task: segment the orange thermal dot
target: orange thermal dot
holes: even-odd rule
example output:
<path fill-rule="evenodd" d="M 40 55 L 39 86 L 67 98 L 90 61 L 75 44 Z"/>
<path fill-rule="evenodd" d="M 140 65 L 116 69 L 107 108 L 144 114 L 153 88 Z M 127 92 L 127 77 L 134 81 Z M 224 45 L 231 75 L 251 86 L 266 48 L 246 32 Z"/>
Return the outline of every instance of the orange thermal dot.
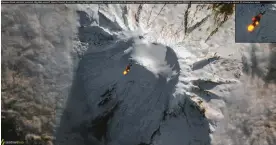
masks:
<path fill-rule="evenodd" d="M 248 31 L 251 32 L 253 31 L 255 27 L 253 27 L 255 26 L 251 24 L 249 25 L 248 26 Z"/>
<path fill-rule="evenodd" d="M 254 23 L 257 25 L 259 25 L 259 22 L 257 21 Z"/>
<path fill-rule="evenodd" d="M 123 73 L 125 76 L 128 72 L 125 70 L 124 72 L 123 70 Z"/>

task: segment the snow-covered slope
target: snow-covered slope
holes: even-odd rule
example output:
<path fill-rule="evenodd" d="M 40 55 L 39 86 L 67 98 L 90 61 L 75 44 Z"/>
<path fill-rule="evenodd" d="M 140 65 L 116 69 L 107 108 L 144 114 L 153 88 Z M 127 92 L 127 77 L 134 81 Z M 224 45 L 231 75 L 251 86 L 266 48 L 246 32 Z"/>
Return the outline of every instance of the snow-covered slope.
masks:
<path fill-rule="evenodd" d="M 54 130 L 55 144 L 60 145 L 100 144 L 115 145 L 136 145 L 141 144 L 165 145 L 230 144 L 236 145 L 247 144 L 275 144 L 275 103 L 276 99 L 275 74 L 275 44 L 236 44 L 234 36 L 235 27 L 233 15 L 220 28 L 215 25 L 213 13 L 209 5 L 145 5 L 71 5 L 60 7 L 46 6 L 42 8 L 34 5 L 30 10 L 45 12 L 43 13 L 33 14 L 37 17 L 36 22 L 48 24 L 44 20 L 54 18 L 54 14 L 50 14 L 54 8 L 57 12 L 64 10 L 71 12 L 69 24 L 76 32 L 66 30 L 55 37 L 50 41 L 54 48 L 68 48 L 68 53 L 57 51 L 53 56 L 55 64 L 60 65 L 65 69 L 56 70 L 67 77 L 67 82 L 59 81 L 53 81 L 54 84 L 65 84 L 71 88 L 56 88 L 61 95 L 57 107 L 52 107 L 56 112 Z M 61 38 L 72 43 L 73 49 L 55 42 Z M 43 34 L 52 30 L 47 24 L 43 29 L 34 29 Z M 132 66 L 128 74 L 124 76 L 123 71 L 130 62 Z M 61 56 L 67 56 L 72 62 L 64 64 Z M 12 44 L 2 38 L 7 49 Z M 45 72 L 52 71 L 51 67 L 41 66 L 46 68 Z M 8 36 L 17 35 L 12 33 L 4 33 Z M 9 55 L 5 49 L 5 53 L 6 60 Z M 74 39 L 65 37 L 69 35 L 74 36 Z M 53 37 L 46 35 L 47 40 Z M 67 69 L 71 73 L 65 73 Z M 64 25 L 68 26 L 65 20 Z"/>
<path fill-rule="evenodd" d="M 228 115 L 225 111 L 229 102 L 236 101 L 237 97 L 247 100 L 244 96 L 250 91 L 245 86 L 248 82 L 242 75 L 244 65 L 241 59 L 242 54 L 246 58 L 246 52 L 240 52 L 250 48 L 250 44 L 234 44 L 234 17 L 226 22 L 214 36 L 209 37 L 210 33 L 214 30 L 212 14 L 207 5 L 107 5 L 100 5 L 88 11 L 84 6 L 79 7 L 87 13 L 84 19 L 90 20 L 91 26 L 87 22 L 80 32 L 89 32 L 90 27 L 106 29 L 104 33 L 111 33 L 116 44 L 108 44 L 109 50 L 98 53 L 90 53 L 89 48 L 87 53 L 80 63 L 79 70 L 85 76 L 85 71 L 90 73 L 82 82 L 87 91 L 82 91 L 87 94 L 89 106 L 93 112 L 86 115 L 90 120 L 99 116 L 103 117 L 101 111 L 113 112 L 106 125 L 106 133 L 103 138 L 97 137 L 108 144 L 121 145 L 146 143 L 144 144 L 210 144 L 212 132 L 218 127 L 225 127 L 218 122 L 224 122 Z M 269 51 L 261 53 L 268 60 L 263 62 L 261 73 L 266 74 L 269 62 Z M 131 60 L 135 63 L 130 73 L 126 76 L 121 75 L 125 67 Z M 96 104 L 105 99 L 111 101 L 105 105 L 109 106 L 102 110 Z M 108 99 L 100 97 L 108 88 L 110 92 Z M 86 70 L 82 70 L 83 64 L 88 58 L 92 63 L 85 66 Z M 118 44 L 118 39 L 124 39 L 127 44 Z M 163 51 L 174 51 L 176 56 L 168 54 Z M 167 78 L 175 78 L 167 82 L 163 78 L 165 73 Z M 169 67 L 165 67 L 169 61 L 166 59 L 173 59 Z M 178 66 L 180 67 L 173 72 L 170 68 Z M 220 140 L 224 144 L 231 144 L 231 142 Z M 170 81 L 178 81 L 168 85 Z M 93 15 L 87 14 L 94 10 Z M 98 13 L 97 18 L 92 16 Z M 100 43 L 106 44 L 102 40 Z M 171 48 L 166 50 L 166 46 Z M 127 50 L 127 54 L 122 53 Z"/>

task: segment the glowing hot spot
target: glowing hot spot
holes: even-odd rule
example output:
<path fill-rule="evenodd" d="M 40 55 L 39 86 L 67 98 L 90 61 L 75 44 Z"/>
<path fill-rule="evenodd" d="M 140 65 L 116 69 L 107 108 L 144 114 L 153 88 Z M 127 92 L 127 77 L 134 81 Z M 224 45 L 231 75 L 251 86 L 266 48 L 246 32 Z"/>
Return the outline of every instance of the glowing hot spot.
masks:
<path fill-rule="evenodd" d="M 248 31 L 251 32 L 253 31 L 255 27 L 253 26 L 255 25 L 250 24 L 248 27 Z"/>

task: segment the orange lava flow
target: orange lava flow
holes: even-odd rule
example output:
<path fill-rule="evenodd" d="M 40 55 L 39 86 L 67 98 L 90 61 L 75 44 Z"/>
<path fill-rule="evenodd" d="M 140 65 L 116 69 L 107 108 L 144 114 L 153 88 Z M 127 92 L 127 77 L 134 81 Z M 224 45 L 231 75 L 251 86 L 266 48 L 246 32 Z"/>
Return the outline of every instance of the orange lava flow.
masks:
<path fill-rule="evenodd" d="M 128 73 L 130 70 L 131 69 L 127 69 L 123 71 L 124 76 L 125 75 L 128 74 Z"/>

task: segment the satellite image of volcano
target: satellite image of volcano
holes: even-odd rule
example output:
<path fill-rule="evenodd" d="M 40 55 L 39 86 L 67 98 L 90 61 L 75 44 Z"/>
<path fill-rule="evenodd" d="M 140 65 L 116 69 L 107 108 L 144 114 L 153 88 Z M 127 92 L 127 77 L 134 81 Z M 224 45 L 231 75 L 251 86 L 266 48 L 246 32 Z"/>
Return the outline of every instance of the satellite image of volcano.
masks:
<path fill-rule="evenodd" d="M 251 18 L 259 13 L 253 13 L 249 16 L 249 10 L 244 8 L 244 15 L 240 15 L 239 19 L 244 19 L 241 32 L 237 34 L 235 24 L 235 5 L 231 4 L 101 4 L 67 4 L 52 5 L 24 4 L 16 5 L 2 4 L 1 15 L 1 48 L 2 64 L 1 85 L 1 107 L 2 143 L 14 141 L 18 144 L 35 145 L 213 145 L 276 145 L 276 43 L 235 43 L 235 37 L 240 34 L 244 38 L 247 33 L 247 22 L 251 22 Z M 259 26 L 253 33 L 258 33 L 265 22 L 265 17 L 275 14 L 276 5 L 268 6 Z"/>

